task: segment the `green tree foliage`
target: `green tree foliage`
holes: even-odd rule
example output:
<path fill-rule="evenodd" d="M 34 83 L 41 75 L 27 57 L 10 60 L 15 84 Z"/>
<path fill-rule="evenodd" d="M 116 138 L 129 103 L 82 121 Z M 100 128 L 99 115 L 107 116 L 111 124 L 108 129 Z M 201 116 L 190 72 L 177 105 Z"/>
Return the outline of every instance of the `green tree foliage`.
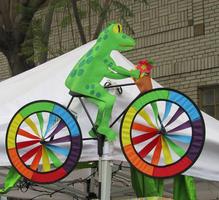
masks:
<path fill-rule="evenodd" d="M 49 56 L 52 57 L 62 54 L 70 49 L 74 48 L 91 40 L 96 39 L 103 27 L 107 22 L 111 13 L 115 12 L 118 17 L 112 20 L 120 21 L 123 24 L 129 32 L 134 34 L 134 31 L 130 23 L 130 19 L 134 16 L 132 9 L 128 4 L 129 1 L 119 0 L 40 0 L 0 0 L 0 49 L 8 60 L 12 75 L 18 74 L 37 65 L 46 62 Z M 58 38 L 55 44 L 56 48 L 49 47 L 49 36 L 55 31 L 57 32 Z M 67 29 L 71 36 L 68 49 L 63 44 L 63 34 Z M 92 19 L 93 15 L 96 15 L 97 22 L 93 24 Z M 147 5 L 147 0 L 133 0 L 136 2 L 142 2 Z M 56 30 L 51 27 L 52 24 L 56 26 Z M 53 17 L 59 13 L 63 13 L 57 17 Z M 39 14 L 36 12 L 40 10 Z M 78 35 L 80 40 L 78 42 Z"/>
<path fill-rule="evenodd" d="M 92 37 L 94 39 L 96 39 L 103 27 L 104 23 L 106 23 L 107 18 L 110 14 L 111 12 L 116 10 L 116 12 L 118 15 L 122 24 L 132 33 L 134 34 L 134 29 L 133 31 L 132 27 L 127 19 L 128 19 L 135 16 L 134 15 L 130 7 L 128 7 L 128 1 L 114 0 L 106 0 L 102 1 L 98 0 L 88 0 L 88 8 L 87 17 L 89 20 L 91 16 L 90 15 L 91 11 L 95 12 L 97 14 L 98 18 L 96 27 Z M 86 43 L 87 41 L 86 35 L 79 16 L 78 15 L 79 11 L 78 4 L 83 3 L 83 1 L 77 1 L 71 0 L 72 2 L 74 15 L 75 15 L 77 26 L 79 31 L 82 44 Z M 135 0 L 135 2 L 141 2 L 145 4 L 147 4 L 147 0 Z M 88 30 L 90 31 L 89 35 L 91 35 L 91 29 Z M 90 20 L 89 21 L 89 26 L 91 26 Z"/>
<path fill-rule="evenodd" d="M 45 0 L 1 0 L 0 3 L 0 50 L 6 57 L 9 63 L 12 75 L 15 75 L 30 68 L 34 67 L 34 63 L 29 60 L 33 53 L 32 47 L 27 53 L 23 53 L 23 49 L 27 46 L 31 47 L 32 43 L 32 32 L 29 28 L 34 15 L 39 8 L 47 1 Z"/>

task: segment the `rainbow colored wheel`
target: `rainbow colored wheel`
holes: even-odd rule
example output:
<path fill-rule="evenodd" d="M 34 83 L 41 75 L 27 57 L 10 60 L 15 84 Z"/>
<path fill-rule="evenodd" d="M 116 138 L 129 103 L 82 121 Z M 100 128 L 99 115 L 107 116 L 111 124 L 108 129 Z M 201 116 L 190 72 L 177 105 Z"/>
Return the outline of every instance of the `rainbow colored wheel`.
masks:
<path fill-rule="evenodd" d="M 67 176 L 74 168 L 79 160 L 82 148 L 82 140 L 80 128 L 74 116 L 60 104 L 50 101 L 36 101 L 22 107 L 13 117 L 8 127 L 6 140 L 7 152 L 11 163 L 22 176 L 33 182 L 40 183 L 53 183 Z"/>
<path fill-rule="evenodd" d="M 123 118 L 120 129 L 120 138 L 121 144 L 124 154 L 131 165 L 141 172 L 149 176 L 162 178 L 174 176 L 183 172 L 193 165 L 201 153 L 204 144 L 205 136 L 205 127 L 203 118 L 197 106 L 187 97 L 183 94 L 175 90 L 162 88 L 152 90 L 137 97 L 129 106 L 126 113 Z"/>

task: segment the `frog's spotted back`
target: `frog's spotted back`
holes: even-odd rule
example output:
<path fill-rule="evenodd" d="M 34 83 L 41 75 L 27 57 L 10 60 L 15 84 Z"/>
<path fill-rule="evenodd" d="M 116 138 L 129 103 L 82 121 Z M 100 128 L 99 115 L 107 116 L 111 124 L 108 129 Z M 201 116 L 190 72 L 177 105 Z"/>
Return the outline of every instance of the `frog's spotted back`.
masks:
<path fill-rule="evenodd" d="M 129 36 L 123 33 L 121 25 L 117 23 L 113 23 L 108 26 L 102 31 L 97 39 L 96 43 L 79 61 L 75 66 L 67 78 L 65 83 L 68 88 L 73 91 L 89 95 L 93 95 L 92 89 L 85 86 L 84 82 L 85 80 L 90 83 L 99 82 L 104 78 L 105 70 L 107 70 L 116 64 L 110 56 L 112 50 L 117 50 L 122 51 L 131 49 L 135 45 L 135 41 Z M 100 95 L 95 95 L 95 98 L 99 96 Z"/>

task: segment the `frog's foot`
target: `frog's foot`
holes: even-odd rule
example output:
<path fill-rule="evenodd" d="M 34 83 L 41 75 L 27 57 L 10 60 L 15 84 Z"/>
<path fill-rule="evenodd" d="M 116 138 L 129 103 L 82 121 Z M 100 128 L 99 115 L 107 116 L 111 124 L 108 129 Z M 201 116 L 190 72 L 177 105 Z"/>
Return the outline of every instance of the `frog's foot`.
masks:
<path fill-rule="evenodd" d="M 1 189 L 0 187 L 0 194 L 2 194 L 6 193 L 4 187 L 5 186 L 0 185 Z"/>
<path fill-rule="evenodd" d="M 91 137 L 94 138 L 98 135 L 97 134 L 94 130 L 93 128 L 88 132 Z"/>
<path fill-rule="evenodd" d="M 108 141 L 114 141 L 116 139 L 117 133 L 112 130 L 111 128 L 105 127 L 100 127 L 97 129 L 98 133 L 105 135 Z"/>

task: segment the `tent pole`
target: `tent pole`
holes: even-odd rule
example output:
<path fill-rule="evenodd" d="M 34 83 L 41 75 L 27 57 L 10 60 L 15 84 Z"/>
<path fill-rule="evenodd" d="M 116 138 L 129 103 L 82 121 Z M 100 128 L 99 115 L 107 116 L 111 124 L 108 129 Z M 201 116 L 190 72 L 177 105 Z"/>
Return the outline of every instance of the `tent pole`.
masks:
<path fill-rule="evenodd" d="M 102 160 L 101 173 L 101 200 L 110 200 L 111 189 L 112 175 L 112 162 L 107 160 Z"/>
<path fill-rule="evenodd" d="M 97 134 L 97 143 L 98 141 L 97 149 L 99 157 L 98 168 L 98 174 L 99 172 L 98 177 L 99 189 L 98 193 L 99 199 L 103 200 L 102 199 L 101 194 L 102 196 L 102 194 L 101 190 L 102 192 L 101 186 L 102 188 L 102 182 L 101 184 L 102 178 L 102 162 L 103 150 L 105 138 L 105 136 L 101 134 Z"/>
<path fill-rule="evenodd" d="M 99 172 L 98 177 L 98 185 L 99 183 L 98 187 L 99 191 L 98 192 L 99 199 L 102 200 L 102 181 L 101 183 L 102 179 L 102 157 L 103 156 L 99 157 L 98 168 L 98 174 Z"/>
<path fill-rule="evenodd" d="M 98 148 L 99 161 L 98 164 L 98 179 L 99 187 L 98 196 L 100 200 L 110 200 L 111 185 L 112 173 L 112 162 L 105 160 L 103 160 L 103 150 L 105 138 L 105 136 L 101 134 L 97 134 Z"/>
<path fill-rule="evenodd" d="M 91 176 L 89 184 L 89 187 L 87 188 L 88 196 L 96 194 L 95 193 L 95 177 L 93 177 L 96 175 L 94 175 L 92 176 Z M 92 168 L 91 169 L 91 174 L 95 174 L 96 173 L 96 169 Z"/>

